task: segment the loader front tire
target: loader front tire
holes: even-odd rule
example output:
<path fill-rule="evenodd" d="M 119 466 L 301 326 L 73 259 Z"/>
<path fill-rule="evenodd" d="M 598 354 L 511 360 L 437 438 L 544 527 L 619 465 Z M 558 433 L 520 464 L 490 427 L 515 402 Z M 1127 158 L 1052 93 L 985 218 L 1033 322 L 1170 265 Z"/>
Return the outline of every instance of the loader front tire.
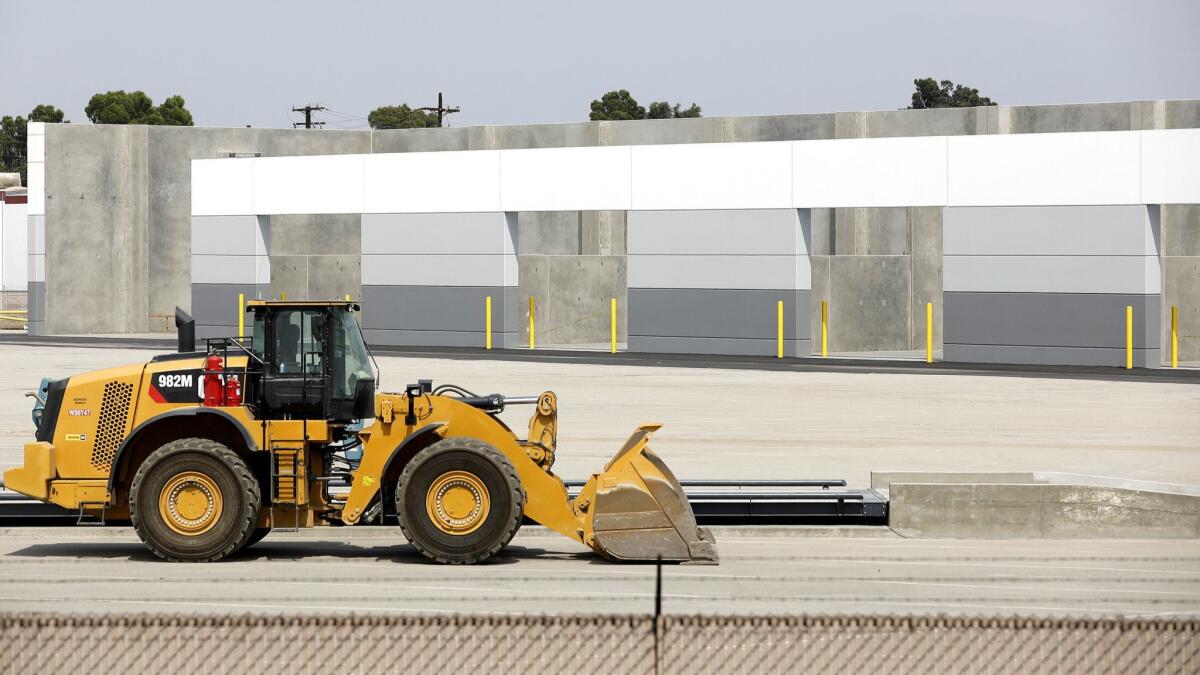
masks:
<path fill-rule="evenodd" d="M 483 562 L 494 556 L 509 543 L 520 526 L 523 515 L 525 495 L 515 468 L 503 454 L 488 443 L 470 438 L 447 438 L 422 450 L 403 468 L 396 491 L 396 506 L 402 531 L 406 539 L 425 556 L 437 562 L 452 564 L 469 564 Z"/>
<path fill-rule="evenodd" d="M 178 562 L 217 561 L 242 548 L 254 534 L 261 502 L 260 486 L 245 461 L 225 445 L 208 439 L 188 438 L 167 443 L 153 452 L 139 467 L 131 484 L 129 502 L 132 525 L 140 538 L 155 555 L 166 560 Z"/>

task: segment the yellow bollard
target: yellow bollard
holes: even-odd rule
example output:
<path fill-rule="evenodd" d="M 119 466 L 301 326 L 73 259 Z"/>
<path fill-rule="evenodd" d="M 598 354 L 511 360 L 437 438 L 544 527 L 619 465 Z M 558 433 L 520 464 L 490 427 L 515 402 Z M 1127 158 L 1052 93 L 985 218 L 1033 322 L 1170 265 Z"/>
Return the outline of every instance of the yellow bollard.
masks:
<path fill-rule="evenodd" d="M 281 301 L 286 301 L 287 298 L 286 293 L 285 291 L 281 291 Z"/>
<path fill-rule="evenodd" d="M 1172 304 L 1171 313 L 1171 360 L 1172 368 L 1178 368 L 1178 307 Z"/>
<path fill-rule="evenodd" d="M 828 301 L 822 300 L 821 303 L 821 357 L 828 357 Z"/>
<path fill-rule="evenodd" d="M 1126 306 L 1126 360 L 1125 369 L 1133 369 L 1133 310 L 1132 306 Z"/>
<path fill-rule="evenodd" d="M 531 295 L 529 298 L 529 349 L 535 349 L 535 297 Z"/>
<path fill-rule="evenodd" d="M 610 327 L 611 349 L 611 353 L 617 353 L 617 302 L 615 298 L 611 298 L 610 301 Z"/>
<path fill-rule="evenodd" d="M 933 303 L 926 303 L 926 363 L 933 363 Z"/>
<path fill-rule="evenodd" d="M 784 358 L 784 301 L 780 300 L 777 303 L 777 358 Z"/>
<path fill-rule="evenodd" d="M 344 297 L 345 301 L 347 302 L 351 301 L 351 296 L 350 294 L 346 294 Z"/>
<path fill-rule="evenodd" d="M 244 293 L 239 293 L 238 298 L 238 336 L 240 340 L 245 337 L 245 297 Z"/>
<path fill-rule="evenodd" d="M 485 346 L 488 351 L 492 349 L 492 296 L 486 296 L 485 305 L 485 329 L 486 339 Z"/>

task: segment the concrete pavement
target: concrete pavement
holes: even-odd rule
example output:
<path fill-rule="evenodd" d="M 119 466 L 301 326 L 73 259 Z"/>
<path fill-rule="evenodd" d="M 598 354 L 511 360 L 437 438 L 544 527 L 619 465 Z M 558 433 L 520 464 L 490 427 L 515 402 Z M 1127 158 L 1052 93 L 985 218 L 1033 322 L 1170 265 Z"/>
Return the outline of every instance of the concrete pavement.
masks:
<path fill-rule="evenodd" d="M 562 537 L 529 526 L 494 564 L 458 568 L 428 563 L 392 528 L 339 528 L 275 534 L 224 563 L 172 564 L 153 559 L 129 528 L 13 529 L 0 531 L 0 606 L 6 611 L 249 613 L 526 613 L 652 612 L 654 599 L 654 566 L 608 563 Z M 720 566 L 664 566 L 664 611 L 668 613 L 845 613 L 1200 617 L 1200 541 L 939 541 L 902 539 L 883 529 L 852 531 L 793 528 L 715 529 L 722 558 Z"/>

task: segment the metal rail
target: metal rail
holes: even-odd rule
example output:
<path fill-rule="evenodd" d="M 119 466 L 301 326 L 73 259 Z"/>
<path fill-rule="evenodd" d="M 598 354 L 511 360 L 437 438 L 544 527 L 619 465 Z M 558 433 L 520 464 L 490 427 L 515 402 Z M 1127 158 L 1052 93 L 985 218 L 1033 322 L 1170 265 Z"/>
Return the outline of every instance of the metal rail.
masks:
<path fill-rule="evenodd" d="M 699 480 L 680 481 L 700 525 L 757 525 L 808 524 L 887 525 L 888 501 L 882 494 L 874 490 L 828 489 L 832 487 L 844 487 L 845 480 Z M 77 524 L 78 514 L 55 505 L 41 502 L 16 493 L 0 491 L 0 526 L 72 526 Z M 573 497 L 585 481 L 565 481 Z M 816 487 L 821 490 L 797 490 Z M 695 488 L 730 488 L 716 490 Z"/>

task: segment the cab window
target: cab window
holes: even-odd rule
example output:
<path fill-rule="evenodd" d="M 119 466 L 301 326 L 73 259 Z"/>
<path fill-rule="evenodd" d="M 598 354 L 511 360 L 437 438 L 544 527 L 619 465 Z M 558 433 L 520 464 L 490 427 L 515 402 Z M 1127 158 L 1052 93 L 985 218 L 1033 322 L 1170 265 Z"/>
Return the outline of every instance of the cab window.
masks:
<path fill-rule="evenodd" d="M 322 362 L 323 354 L 320 330 L 322 323 L 322 312 L 307 310 L 284 310 L 277 313 L 275 317 L 274 346 L 275 356 L 275 372 L 280 375 L 295 375 L 304 374 L 319 377 L 322 373 Z"/>

